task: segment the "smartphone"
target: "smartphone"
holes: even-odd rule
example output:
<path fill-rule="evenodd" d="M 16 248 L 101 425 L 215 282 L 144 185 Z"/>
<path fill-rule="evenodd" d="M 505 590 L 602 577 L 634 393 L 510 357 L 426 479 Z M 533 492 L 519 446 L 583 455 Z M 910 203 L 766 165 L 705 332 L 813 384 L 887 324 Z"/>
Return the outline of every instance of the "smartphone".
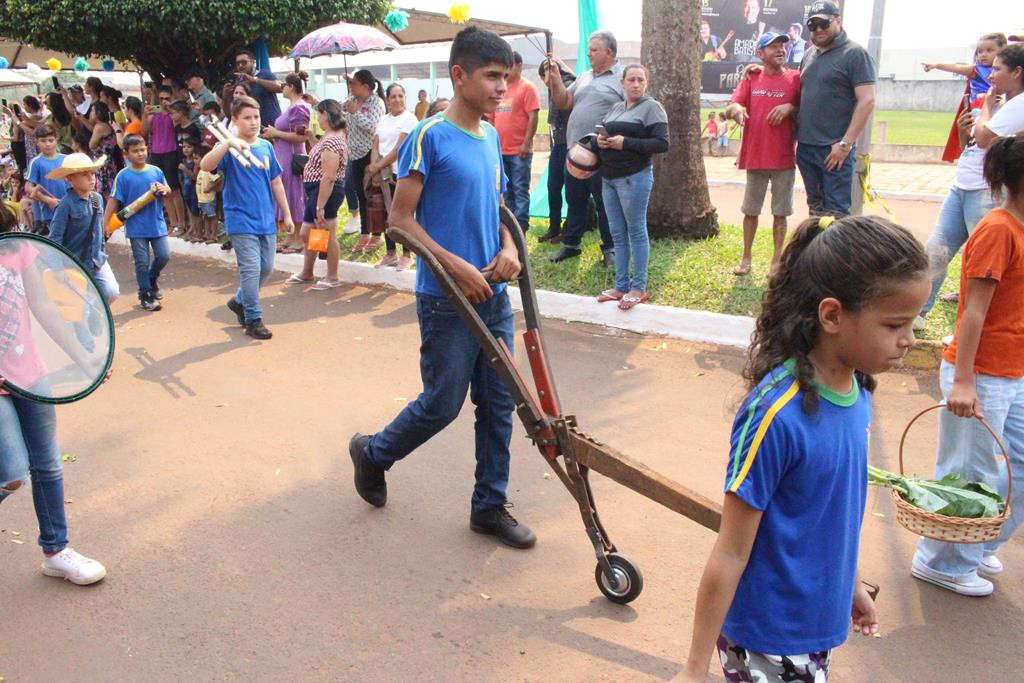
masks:
<path fill-rule="evenodd" d="M 971 111 L 971 94 L 964 94 L 962 100 L 963 98 L 962 107 L 963 111 Z"/>
<path fill-rule="evenodd" d="M 59 90 L 60 89 L 60 85 L 58 79 L 56 75 L 52 75 L 54 76 L 51 76 L 52 83 L 55 90 Z"/>
<path fill-rule="evenodd" d="M 594 126 L 596 131 L 600 136 L 608 137 L 608 133 L 605 127 L 601 123 Z"/>
<path fill-rule="evenodd" d="M 7 107 L 8 105 L 7 99 L 6 98 L 2 98 L 2 105 L 3 107 Z"/>

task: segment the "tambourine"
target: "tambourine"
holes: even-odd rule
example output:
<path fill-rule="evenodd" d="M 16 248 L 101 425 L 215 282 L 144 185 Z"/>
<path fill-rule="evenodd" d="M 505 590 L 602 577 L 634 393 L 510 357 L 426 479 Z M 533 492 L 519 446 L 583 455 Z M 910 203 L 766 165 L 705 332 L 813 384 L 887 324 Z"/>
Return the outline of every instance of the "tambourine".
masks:
<path fill-rule="evenodd" d="M 102 383 L 111 365 L 114 351 L 114 330 L 111 312 L 94 278 L 67 249 L 40 236 L 19 232 L 0 233 L 0 376 L 4 381 L 2 389 L 22 398 L 44 403 L 58 404 L 76 401 L 89 395 Z"/>

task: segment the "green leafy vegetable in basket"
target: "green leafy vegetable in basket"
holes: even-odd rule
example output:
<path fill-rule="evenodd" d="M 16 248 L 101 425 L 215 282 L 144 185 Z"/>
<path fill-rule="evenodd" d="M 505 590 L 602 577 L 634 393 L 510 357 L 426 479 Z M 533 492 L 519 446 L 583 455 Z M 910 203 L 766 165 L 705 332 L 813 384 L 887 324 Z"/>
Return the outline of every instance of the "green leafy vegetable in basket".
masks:
<path fill-rule="evenodd" d="M 924 510 L 946 516 L 966 518 L 976 518 L 995 517 L 1002 512 L 1006 501 L 986 484 L 969 481 L 957 474 L 950 474 L 937 481 L 923 480 L 918 477 L 906 477 L 868 465 L 868 484 L 885 487 L 898 491 L 907 502 Z"/>

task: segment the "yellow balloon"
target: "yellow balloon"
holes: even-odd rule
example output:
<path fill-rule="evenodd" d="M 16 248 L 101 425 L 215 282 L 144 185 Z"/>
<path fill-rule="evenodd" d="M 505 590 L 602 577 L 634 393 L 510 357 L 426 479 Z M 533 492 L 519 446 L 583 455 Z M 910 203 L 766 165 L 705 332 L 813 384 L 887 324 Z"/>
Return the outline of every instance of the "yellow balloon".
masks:
<path fill-rule="evenodd" d="M 55 58 L 49 58 L 46 63 L 47 67 L 52 71 L 58 71 L 62 69 L 62 65 L 60 61 Z"/>
<path fill-rule="evenodd" d="M 448 9 L 448 16 L 451 22 L 457 24 L 464 24 L 470 17 L 470 11 L 468 3 L 455 3 Z"/>

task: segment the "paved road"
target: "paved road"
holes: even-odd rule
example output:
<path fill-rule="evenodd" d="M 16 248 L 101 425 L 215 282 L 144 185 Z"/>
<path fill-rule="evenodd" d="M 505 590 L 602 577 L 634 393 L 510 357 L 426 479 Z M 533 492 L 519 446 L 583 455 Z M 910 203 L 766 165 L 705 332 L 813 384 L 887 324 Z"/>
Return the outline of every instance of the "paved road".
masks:
<path fill-rule="evenodd" d="M 118 332 L 115 376 L 89 400 L 59 409 L 61 448 L 78 459 L 66 465 L 72 542 L 108 565 L 109 578 L 94 587 L 77 587 L 41 576 L 29 496 L 15 496 L 0 507 L 0 583 L 5 591 L 0 629 L 0 675 L 9 681 L 78 680 L 422 680 L 569 681 L 666 679 L 673 675 L 689 641 L 696 582 L 714 539 L 711 533 L 597 476 L 596 497 L 612 539 L 644 569 L 647 589 L 632 606 L 614 606 L 597 594 L 591 550 L 570 498 L 517 428 L 511 494 L 518 515 L 536 529 L 540 542 L 531 552 L 508 550 L 468 531 L 472 469 L 472 410 L 392 471 L 388 507 L 372 510 L 354 494 L 345 443 L 352 432 L 377 428 L 419 391 L 413 297 L 352 286 L 318 294 L 285 287 L 280 273 L 264 291 L 273 341 L 258 343 L 244 336 L 223 304 L 232 289 L 234 270 L 176 256 L 163 280 L 166 310 L 147 315 L 126 296 L 114 306 Z M 710 496 L 720 490 L 732 411 L 741 394 L 739 352 L 622 334 L 577 324 L 550 323 L 546 334 L 563 401 L 584 429 Z M 882 639 L 855 640 L 837 654 L 836 681 L 1006 680 L 1024 666 L 1017 635 L 1024 616 L 1024 548 L 1015 540 L 1001 556 L 1008 567 L 995 596 L 980 600 L 964 599 L 918 583 L 906 574 L 914 539 L 895 524 L 888 495 L 870 494 L 861 571 L 881 584 Z M 892 444 L 902 423 L 937 396 L 933 378 L 897 373 L 884 377 L 877 401 L 876 462 L 894 467 Z M 915 435 L 911 464 L 927 469 L 935 443 L 932 426 Z M 118 247 L 112 263 L 127 291 L 131 280 L 127 254 Z M 27 543 L 11 543 L 15 529 Z"/>

